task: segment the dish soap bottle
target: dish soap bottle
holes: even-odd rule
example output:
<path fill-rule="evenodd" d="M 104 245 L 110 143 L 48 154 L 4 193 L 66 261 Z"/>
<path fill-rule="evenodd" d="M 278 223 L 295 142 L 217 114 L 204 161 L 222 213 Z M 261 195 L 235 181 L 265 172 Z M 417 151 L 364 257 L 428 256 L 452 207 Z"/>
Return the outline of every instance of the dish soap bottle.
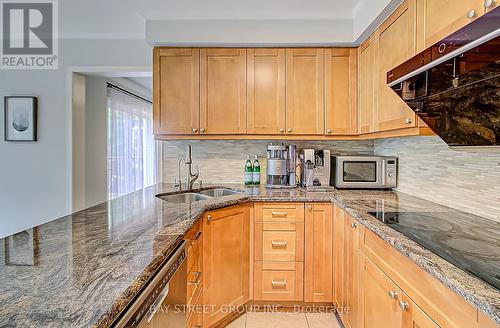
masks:
<path fill-rule="evenodd" d="M 247 158 L 245 163 L 244 180 L 245 185 L 252 185 L 253 181 L 253 167 L 250 159 L 250 155 L 247 155 Z"/>
<path fill-rule="evenodd" d="M 258 155 L 255 155 L 254 159 L 253 168 L 253 184 L 256 185 L 260 185 L 260 165 L 258 159 Z"/>

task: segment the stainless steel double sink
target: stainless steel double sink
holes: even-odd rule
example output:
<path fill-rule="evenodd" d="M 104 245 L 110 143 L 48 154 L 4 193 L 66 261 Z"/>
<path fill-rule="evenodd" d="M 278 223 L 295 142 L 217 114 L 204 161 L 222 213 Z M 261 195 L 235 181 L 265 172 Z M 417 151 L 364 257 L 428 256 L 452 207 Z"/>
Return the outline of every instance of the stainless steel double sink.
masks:
<path fill-rule="evenodd" d="M 171 194 L 159 195 L 157 197 L 169 203 L 180 204 L 185 203 L 189 203 L 197 201 L 207 200 L 213 198 L 217 198 L 221 197 L 234 195 L 238 194 L 242 194 L 241 192 L 225 188 L 214 188 L 212 189 L 208 189 L 197 192 L 184 192 Z"/>

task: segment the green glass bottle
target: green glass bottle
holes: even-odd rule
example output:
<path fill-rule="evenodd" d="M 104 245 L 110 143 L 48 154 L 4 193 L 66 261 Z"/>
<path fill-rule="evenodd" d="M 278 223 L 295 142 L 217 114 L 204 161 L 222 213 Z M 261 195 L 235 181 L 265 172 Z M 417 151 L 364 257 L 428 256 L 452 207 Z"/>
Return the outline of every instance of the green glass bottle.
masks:
<path fill-rule="evenodd" d="M 256 185 L 260 185 L 260 164 L 258 160 L 258 155 L 255 155 L 254 159 L 253 168 L 253 184 Z"/>
<path fill-rule="evenodd" d="M 250 155 L 247 155 L 247 160 L 246 158 L 245 166 L 244 181 L 245 185 L 252 185 L 253 181 L 253 167 L 250 159 Z"/>

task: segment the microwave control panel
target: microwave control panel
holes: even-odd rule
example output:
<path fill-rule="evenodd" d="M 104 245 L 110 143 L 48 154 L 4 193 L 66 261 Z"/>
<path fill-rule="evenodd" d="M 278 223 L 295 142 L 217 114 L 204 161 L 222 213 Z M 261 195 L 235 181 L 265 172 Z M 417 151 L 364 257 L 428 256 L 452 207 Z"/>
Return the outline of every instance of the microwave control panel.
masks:
<path fill-rule="evenodd" d="M 385 169 L 386 175 L 385 180 L 385 184 L 387 188 L 392 188 L 397 186 L 397 160 L 394 156 L 394 158 L 387 158 L 385 161 Z"/>

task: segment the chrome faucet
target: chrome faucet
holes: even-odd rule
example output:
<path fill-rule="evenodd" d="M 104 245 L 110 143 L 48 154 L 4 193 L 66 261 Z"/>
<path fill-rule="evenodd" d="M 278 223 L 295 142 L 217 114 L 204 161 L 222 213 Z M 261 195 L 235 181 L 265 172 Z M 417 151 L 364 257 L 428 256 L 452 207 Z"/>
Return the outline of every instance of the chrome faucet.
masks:
<path fill-rule="evenodd" d="M 181 162 L 184 162 L 185 164 L 185 160 L 182 158 L 181 157 L 178 161 L 177 179 L 175 181 L 173 186 L 179 191 L 183 190 L 182 189 L 182 185 L 181 170 Z"/>
<path fill-rule="evenodd" d="M 192 190 L 194 182 L 198 179 L 199 175 L 199 169 L 197 165 L 196 168 L 196 173 L 192 173 L 192 149 L 191 144 L 188 144 L 185 162 L 185 164 L 187 167 L 187 177 L 186 181 L 187 191 Z"/>

